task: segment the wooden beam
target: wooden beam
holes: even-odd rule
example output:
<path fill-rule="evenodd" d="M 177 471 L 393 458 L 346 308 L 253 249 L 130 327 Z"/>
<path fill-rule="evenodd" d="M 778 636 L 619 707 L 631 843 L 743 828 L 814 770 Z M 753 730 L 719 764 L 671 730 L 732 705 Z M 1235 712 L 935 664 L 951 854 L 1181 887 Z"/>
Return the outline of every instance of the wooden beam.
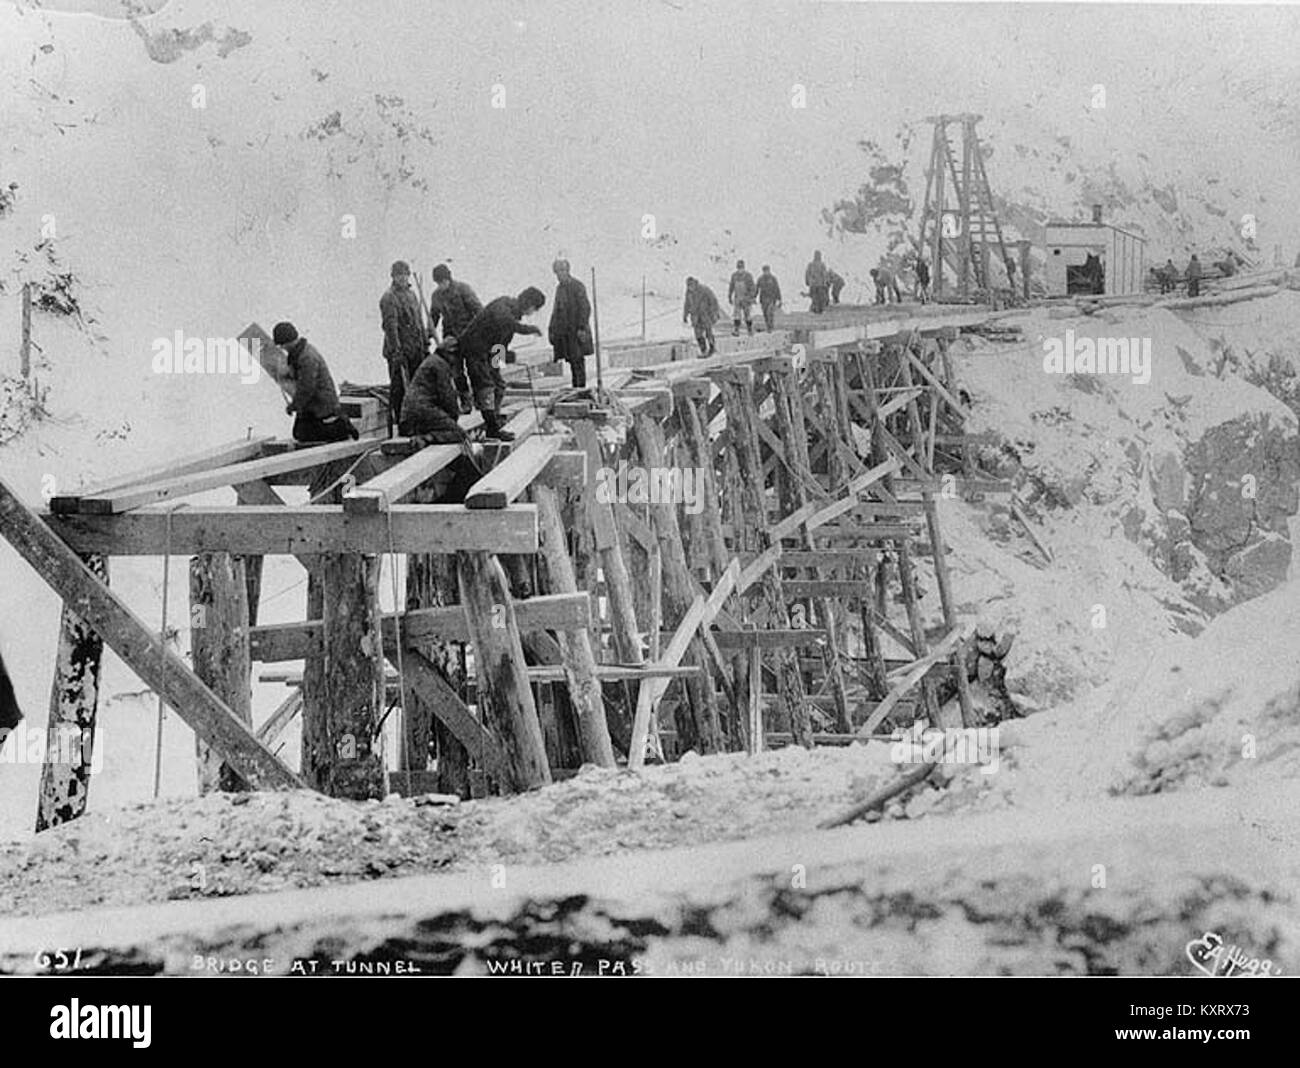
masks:
<path fill-rule="evenodd" d="M 473 758 L 478 760 L 491 774 L 500 775 L 504 764 L 504 757 L 497 739 L 482 726 L 429 659 L 420 651 L 409 647 L 403 650 L 403 674 L 409 697 L 418 696 L 432 712 L 451 732 Z"/>
<path fill-rule="evenodd" d="M 191 655 L 195 673 L 251 730 L 251 664 L 248 639 L 249 609 L 244 558 L 225 553 L 202 553 L 191 558 L 189 564 Z M 242 784 L 232 769 L 200 739 L 195 739 L 199 793 L 239 790 Z"/>
<path fill-rule="evenodd" d="M 276 439 L 269 436 L 235 440 L 113 480 L 86 487 L 73 494 L 52 496 L 48 507 L 56 513 L 76 511 L 82 498 L 104 495 L 142 484 L 225 466 L 260 457 L 265 446 Z"/>
<path fill-rule="evenodd" d="M 967 421 L 970 413 L 931 371 L 927 366 L 912 353 L 909 347 L 904 346 L 902 350 L 910 363 L 935 389 L 961 421 Z"/>
<path fill-rule="evenodd" d="M 867 597 L 872 596 L 872 584 L 866 581 L 856 580 L 805 580 L 785 579 L 784 590 L 788 598 L 821 597 L 835 597 L 844 598 Z"/>
<path fill-rule="evenodd" d="M 76 499 L 78 514 L 118 514 L 136 508 L 217 488 L 255 480 L 280 473 L 318 466 L 334 461 L 354 458 L 379 447 L 376 441 L 363 439 L 301 448 L 273 456 L 192 472 L 187 474 L 134 485 L 94 496 L 83 495 Z"/>
<path fill-rule="evenodd" d="M 478 700 L 484 718 L 500 739 L 506 765 L 501 784 L 504 790 L 518 792 L 551 783 L 541 728 L 531 687 L 527 681 L 526 666 L 505 573 L 495 557 L 485 552 L 458 552 L 457 571 L 460 596 L 470 627 L 475 657 Z"/>
<path fill-rule="evenodd" d="M 948 635 L 924 656 L 915 661 L 857 731 L 860 736 L 870 735 L 903 696 L 926 676 L 932 667 L 949 657 L 951 653 L 965 638 L 965 629 L 955 627 Z"/>
<path fill-rule="evenodd" d="M 260 741 L 269 746 L 274 743 L 301 711 L 303 704 L 303 696 L 301 688 L 295 688 L 288 697 L 275 709 L 271 715 L 256 731 L 256 735 Z"/>
<path fill-rule="evenodd" d="M 826 633 L 823 629 L 809 628 L 793 628 L 762 630 L 747 628 L 733 631 L 721 630 L 714 632 L 714 638 L 723 650 L 746 649 L 756 646 L 761 649 L 769 649 L 789 645 L 810 645 L 826 638 Z"/>
<path fill-rule="evenodd" d="M 471 509 L 502 509 L 520 496 L 560 450 L 564 440 L 563 434 L 535 435 L 513 449 L 509 455 L 470 488 L 465 499 L 465 506 Z"/>
<path fill-rule="evenodd" d="M 522 632 L 589 628 L 592 620 L 590 596 L 585 592 L 539 596 L 514 602 L 517 625 Z M 252 659 L 265 663 L 303 659 L 314 649 L 319 649 L 322 623 L 319 619 L 306 622 L 260 625 L 250 629 Z M 461 605 L 410 610 L 402 614 L 400 628 L 404 644 L 434 641 L 469 642 L 470 630 Z M 396 643 L 397 627 L 394 613 L 384 614 L 381 625 L 385 645 Z"/>
<path fill-rule="evenodd" d="M 388 511 L 402 498 L 447 467 L 464 453 L 460 445 L 432 445 L 417 452 L 363 483 L 344 490 L 342 510 L 349 515 L 372 515 Z"/>
<path fill-rule="evenodd" d="M 104 585 L 11 489 L 7 482 L 0 478 L 0 531 L 22 556 L 81 619 L 85 621 L 144 682 L 158 692 L 199 737 L 219 753 L 253 789 L 303 788 L 304 783 L 255 738 L 248 727 L 202 683 L 181 658 L 164 645 L 113 591 Z"/>
<path fill-rule="evenodd" d="M 301 506 L 186 507 L 171 514 L 171 541 L 173 555 L 190 555 L 208 550 L 257 555 L 353 552 L 376 554 L 390 552 L 446 553 L 463 550 L 534 554 L 537 548 L 537 523 L 535 506 L 524 504 L 487 512 L 469 510 L 460 505 L 394 505 L 386 515 L 347 515 L 340 505 Z M 110 555 L 162 555 L 167 538 L 168 511 L 147 509 L 118 515 L 42 516 L 51 531 L 76 552 Z"/>

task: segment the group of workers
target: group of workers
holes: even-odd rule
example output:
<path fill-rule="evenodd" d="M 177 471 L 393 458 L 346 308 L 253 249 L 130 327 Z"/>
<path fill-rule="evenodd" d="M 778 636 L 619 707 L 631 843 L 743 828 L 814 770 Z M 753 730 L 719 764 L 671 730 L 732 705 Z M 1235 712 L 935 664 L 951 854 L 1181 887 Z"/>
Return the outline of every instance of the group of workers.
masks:
<path fill-rule="evenodd" d="M 1174 292 L 1180 280 L 1180 273 L 1170 257 L 1163 266 L 1150 269 L 1159 285 L 1159 290 L 1162 294 Z M 1185 271 L 1181 276 L 1187 283 L 1188 297 L 1198 297 L 1201 292 L 1201 282 L 1205 275 L 1197 254 L 1193 253 Z M 1229 250 L 1225 258 L 1211 265 L 1218 270 L 1221 277 L 1232 277 L 1246 264 L 1246 260 L 1234 250 Z"/>
<path fill-rule="evenodd" d="M 526 321 L 546 304 L 545 294 L 531 285 L 515 296 L 503 295 L 483 304 L 469 284 L 454 278 L 448 265 L 440 264 L 431 271 L 434 288 L 427 305 L 412 286 L 412 271 L 407 261 L 396 261 L 391 268 L 391 284 L 379 301 L 383 339 L 383 356 L 389 371 L 388 401 L 390 430 L 436 443 L 456 444 L 466 439 L 458 419 L 476 406 L 482 414 L 486 438 L 510 442 L 515 436 L 505 428 L 502 412 L 506 386 L 500 367 L 515 360 L 510 344 L 516 335 L 541 335 L 541 328 Z M 286 410 L 295 416 L 293 438 L 300 443 L 327 443 L 359 436 L 342 410 L 332 376 L 320 352 L 287 321 L 274 328 L 272 340 L 285 351 L 294 391 Z M 555 359 L 569 363 L 573 386 L 585 387 L 585 358 L 595 350 L 589 324 L 591 309 L 584 284 L 572 276 L 568 260 L 558 259 L 551 265 L 557 281 L 548 334 Z"/>

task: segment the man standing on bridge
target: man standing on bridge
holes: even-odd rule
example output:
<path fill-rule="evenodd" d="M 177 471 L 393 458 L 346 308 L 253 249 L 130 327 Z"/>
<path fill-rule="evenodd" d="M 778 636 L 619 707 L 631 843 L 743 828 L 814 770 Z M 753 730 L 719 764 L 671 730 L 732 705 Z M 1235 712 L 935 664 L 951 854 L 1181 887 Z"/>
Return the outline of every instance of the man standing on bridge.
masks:
<path fill-rule="evenodd" d="M 1202 275 L 1202 268 L 1197 254 L 1193 253 L 1186 270 L 1186 277 L 1188 285 L 1188 297 L 1197 297 L 1200 293 L 1200 282 Z"/>
<path fill-rule="evenodd" d="M 548 331 L 548 336 L 555 360 L 568 362 L 570 369 L 572 387 L 582 388 L 586 385 L 585 358 L 595 351 L 589 324 L 591 309 L 584 283 L 571 276 L 569 261 L 557 258 L 553 264 L 557 285 Z"/>
<path fill-rule="evenodd" d="M 545 303 L 544 293 L 534 287 L 527 287 L 517 297 L 501 296 L 491 301 L 457 337 L 457 348 L 467 370 L 475 402 L 483 415 L 487 437 L 501 441 L 512 441 L 515 435 L 505 430 L 501 413 L 506 387 L 500 368 L 510 355 L 508 346 L 516 334 L 541 335 L 540 327 L 521 321 L 537 312 Z"/>
<path fill-rule="evenodd" d="M 444 343 L 451 338 L 456 338 L 483 309 L 482 303 L 468 284 L 453 278 L 447 264 L 440 264 L 431 271 L 435 287 L 429 302 L 429 328 L 432 333 L 441 324 L 441 336 Z M 470 387 L 466 377 L 463 359 L 458 353 L 457 346 L 447 346 L 447 358 L 460 399 L 461 414 L 467 414 L 471 409 Z"/>
<path fill-rule="evenodd" d="M 752 307 L 756 293 L 755 281 L 751 273 L 747 271 L 743 260 L 737 260 L 736 269 L 731 276 L 728 291 L 728 297 L 733 309 L 733 336 L 738 336 L 740 323 L 743 318 L 749 334 L 753 335 Z"/>
<path fill-rule="evenodd" d="M 846 283 L 844 278 L 837 272 L 833 269 L 828 269 L 828 282 L 830 289 L 830 302 L 837 305 L 840 303 L 840 295 Z"/>
<path fill-rule="evenodd" d="M 876 292 L 876 298 L 875 303 L 882 305 L 888 303 L 888 295 L 892 294 L 894 303 L 901 303 L 901 295 L 897 281 L 892 271 L 886 267 L 871 269 L 870 274 L 875 284 Z"/>
<path fill-rule="evenodd" d="M 428 336 L 419 299 L 411 286 L 410 266 L 405 261 L 396 261 L 391 268 L 392 283 L 380 300 L 381 321 L 384 336 L 383 353 L 389 372 L 389 429 L 399 421 L 406 384 L 418 369 L 427 352 Z"/>
<path fill-rule="evenodd" d="M 686 290 L 683 311 L 683 323 L 690 321 L 703 358 L 716 354 L 716 342 L 712 328 L 721 316 L 720 307 L 712 289 L 691 276 L 686 279 Z"/>
<path fill-rule="evenodd" d="M 815 251 L 813 259 L 808 265 L 805 272 L 805 284 L 808 289 L 811 302 L 811 313 L 820 314 L 827 308 L 829 284 L 829 271 L 822 259 L 821 251 Z"/>
<path fill-rule="evenodd" d="M 771 272 L 769 265 L 764 265 L 756 282 L 757 293 L 767 332 L 774 332 L 775 310 L 782 302 L 781 291 L 778 281 Z"/>

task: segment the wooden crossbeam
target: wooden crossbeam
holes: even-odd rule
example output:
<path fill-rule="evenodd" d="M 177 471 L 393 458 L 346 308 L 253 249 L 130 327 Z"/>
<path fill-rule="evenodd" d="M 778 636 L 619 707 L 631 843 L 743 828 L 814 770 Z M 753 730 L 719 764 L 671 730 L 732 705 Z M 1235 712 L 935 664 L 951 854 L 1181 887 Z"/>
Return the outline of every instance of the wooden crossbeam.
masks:
<path fill-rule="evenodd" d="M 587 592 L 538 596 L 513 602 L 519 631 L 586 629 L 592 623 L 591 600 Z M 252 659 L 263 662 L 305 659 L 313 650 L 319 650 L 323 625 L 320 619 L 304 622 L 262 625 L 251 627 L 249 633 Z M 470 641 L 470 631 L 461 605 L 449 605 L 407 611 L 401 615 L 400 629 L 404 645 L 435 640 L 464 643 Z M 395 648 L 397 635 L 396 616 L 391 613 L 383 615 L 381 625 L 385 645 Z"/>
<path fill-rule="evenodd" d="M 50 498 L 49 508 L 57 513 L 77 511 L 81 498 L 101 496 L 142 484 L 225 466 L 260 457 L 264 449 L 275 438 L 263 436 L 255 438 L 235 440 L 173 460 L 168 463 L 135 472 L 121 478 L 87 487 L 69 495 L 56 495 Z"/>
<path fill-rule="evenodd" d="M 876 554 L 873 548 L 865 546 L 857 549 L 835 549 L 802 551 L 794 550 L 783 551 L 780 558 L 780 566 L 784 568 L 826 568 L 858 566 L 873 559 Z M 741 553 L 738 558 L 746 565 L 758 557 L 756 553 Z"/>
<path fill-rule="evenodd" d="M 904 409 L 912 401 L 925 392 L 923 387 L 913 387 L 903 392 L 900 392 L 885 403 L 881 404 L 876 414 L 877 418 L 883 419 L 897 411 Z"/>
<path fill-rule="evenodd" d="M 257 480 L 277 474 L 353 458 L 378 447 L 376 441 L 363 439 L 297 449 L 280 454 L 133 485 L 96 496 L 83 495 L 75 499 L 77 514 L 118 514 L 133 509 L 171 499 L 184 497 L 207 490 Z"/>
<path fill-rule="evenodd" d="M 697 596 L 683 616 L 671 640 L 657 663 L 659 667 L 676 667 L 700 628 L 709 626 L 737 585 L 741 576 L 740 562 L 733 559 L 708 597 Z M 654 707 L 661 698 L 671 680 L 660 678 L 642 685 L 639 689 L 628 757 L 629 767 L 640 767 L 643 763 L 650 722 Z"/>
<path fill-rule="evenodd" d="M 725 650 L 758 648 L 767 649 L 789 646 L 810 645 L 826 638 L 826 630 L 811 628 L 783 628 L 766 630 L 753 629 L 731 630 L 717 630 L 713 635 L 720 648 Z"/>
<path fill-rule="evenodd" d="M 0 478 L 0 532 L 64 601 L 144 682 L 160 694 L 193 731 L 254 789 L 304 788 L 304 784 L 256 738 L 249 728 L 190 670 L 189 666 L 154 635 L 113 590 L 100 581 L 33 511 L 22 502 L 4 480 Z"/>
<path fill-rule="evenodd" d="M 904 695 L 922 680 L 932 667 L 946 659 L 964 638 L 966 633 L 965 628 L 957 627 L 924 656 L 914 662 L 903 676 L 895 684 L 858 730 L 858 735 L 870 735 L 879 724 Z"/>
<path fill-rule="evenodd" d="M 968 420 L 969 412 L 931 371 L 928 367 L 911 352 L 910 348 L 904 347 L 902 350 L 912 366 L 931 384 L 961 421 Z"/>
<path fill-rule="evenodd" d="M 465 498 L 465 506 L 471 509 L 502 509 L 519 497 L 561 449 L 565 437 L 560 434 L 546 435 L 534 435 L 520 445 L 516 445 L 509 455 L 471 487 Z"/>
<path fill-rule="evenodd" d="M 504 756 L 497 738 L 486 730 L 439 672 L 433 662 L 417 649 L 408 648 L 403 651 L 403 677 L 409 703 L 413 697 L 418 697 L 461 743 L 473 758 L 482 762 L 486 770 L 499 774 L 504 765 Z"/>
<path fill-rule="evenodd" d="M 301 689 L 296 689 L 276 708 L 272 714 L 255 732 L 257 737 L 263 744 L 272 745 L 300 712 L 303 706 L 303 695 Z"/>
<path fill-rule="evenodd" d="M 782 585 L 787 598 L 824 597 L 863 598 L 873 596 L 873 583 L 861 580 L 800 580 L 786 579 Z"/>
<path fill-rule="evenodd" d="M 387 511 L 401 499 L 454 462 L 463 452 L 460 445 L 431 445 L 415 453 L 367 481 L 344 491 L 342 507 L 347 515 L 373 515 Z"/>
<path fill-rule="evenodd" d="M 699 665 L 663 665 L 656 662 L 642 665 L 596 664 L 595 675 L 600 682 L 618 682 L 645 679 L 671 679 L 697 676 L 703 672 Z M 568 678 L 562 664 L 527 665 L 526 672 L 529 682 L 535 684 L 565 684 Z M 259 682 L 280 683 L 296 687 L 302 684 L 304 673 L 302 668 L 262 670 L 258 674 Z M 386 682 L 396 683 L 400 677 L 394 667 L 386 671 Z M 470 684 L 476 684 L 476 677 L 472 673 L 467 677 Z"/>
<path fill-rule="evenodd" d="M 176 555 L 223 551 L 248 555 L 324 553 L 447 553 L 461 550 L 500 553 L 534 553 L 538 550 L 536 507 L 524 504 L 493 511 L 471 511 L 459 505 L 396 505 L 383 515 L 347 515 L 339 505 L 302 506 L 186 507 L 171 515 L 171 548 Z M 110 555 L 161 555 L 167 542 L 168 511 L 144 509 L 119 515 L 42 516 L 52 531 L 76 552 Z"/>

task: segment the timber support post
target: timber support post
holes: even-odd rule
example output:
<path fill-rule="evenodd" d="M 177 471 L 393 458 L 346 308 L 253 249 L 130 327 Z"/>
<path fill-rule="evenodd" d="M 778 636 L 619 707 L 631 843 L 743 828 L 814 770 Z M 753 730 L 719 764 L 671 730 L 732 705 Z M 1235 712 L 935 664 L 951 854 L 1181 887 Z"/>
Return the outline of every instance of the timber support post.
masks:
<path fill-rule="evenodd" d="M 191 647 L 195 673 L 240 719 L 251 727 L 251 664 L 248 629 L 250 613 L 244 560 L 227 553 L 204 553 L 191 558 L 189 568 Z M 229 766 L 200 739 L 195 738 L 199 793 L 216 790 L 231 792 L 243 789 L 244 784 Z"/>

